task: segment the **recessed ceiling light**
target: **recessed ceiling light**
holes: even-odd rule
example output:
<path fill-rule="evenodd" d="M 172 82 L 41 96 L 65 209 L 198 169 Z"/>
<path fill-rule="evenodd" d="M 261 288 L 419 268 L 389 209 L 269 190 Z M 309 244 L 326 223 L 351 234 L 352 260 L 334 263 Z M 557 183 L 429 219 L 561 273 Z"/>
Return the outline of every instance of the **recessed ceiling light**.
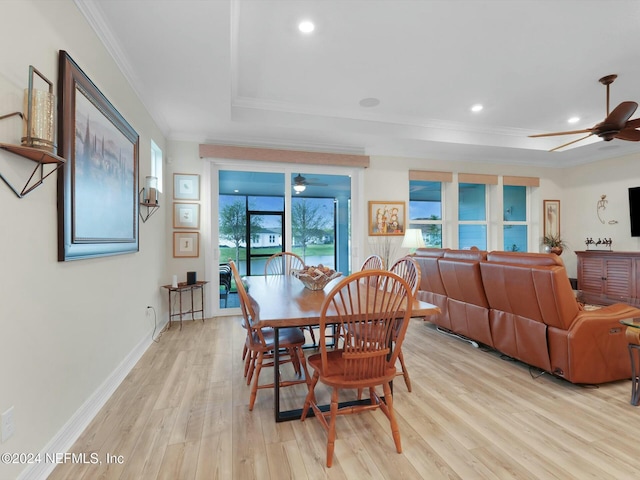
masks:
<path fill-rule="evenodd" d="M 482 111 L 483 109 L 483 105 L 479 104 L 476 104 L 471 107 L 471 111 L 476 113 Z"/>
<path fill-rule="evenodd" d="M 299 23 L 298 28 L 300 32 L 305 33 L 307 34 L 312 32 L 315 30 L 315 26 L 313 22 L 306 20 Z"/>
<path fill-rule="evenodd" d="M 359 101 L 360 106 L 369 108 L 372 107 L 378 106 L 380 104 L 380 100 L 377 98 L 371 97 L 367 97 L 369 98 L 364 98 Z"/>
<path fill-rule="evenodd" d="M 580 121 L 580 118 L 576 116 L 575 116 L 568 119 L 568 123 L 573 124 L 574 124 Z"/>

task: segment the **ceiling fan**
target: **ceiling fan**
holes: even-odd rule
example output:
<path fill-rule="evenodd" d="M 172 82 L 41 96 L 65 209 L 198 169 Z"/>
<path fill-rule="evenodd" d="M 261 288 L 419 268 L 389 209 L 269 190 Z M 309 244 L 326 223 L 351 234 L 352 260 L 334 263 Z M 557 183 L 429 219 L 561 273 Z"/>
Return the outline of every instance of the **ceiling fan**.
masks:
<path fill-rule="evenodd" d="M 328 184 L 324 183 L 317 182 L 312 179 L 309 181 L 304 177 L 299 174 L 293 179 L 293 189 L 297 192 L 301 192 L 305 190 L 307 186 L 328 186 Z"/>
<path fill-rule="evenodd" d="M 638 103 L 631 101 L 625 101 L 621 103 L 610 112 L 609 109 L 609 94 L 610 84 L 614 82 L 617 77 L 616 73 L 599 78 L 599 82 L 606 86 L 606 109 L 607 115 L 603 121 L 590 128 L 578 130 L 559 132 L 544 134 L 530 135 L 529 137 L 533 138 L 573 134 L 588 133 L 588 135 L 576 140 L 561 145 L 550 150 L 555 151 L 577 142 L 581 141 L 593 135 L 596 135 L 605 141 L 609 141 L 615 138 L 630 141 L 640 141 L 640 130 L 636 129 L 640 127 L 640 118 L 629 120 L 638 107 Z"/>

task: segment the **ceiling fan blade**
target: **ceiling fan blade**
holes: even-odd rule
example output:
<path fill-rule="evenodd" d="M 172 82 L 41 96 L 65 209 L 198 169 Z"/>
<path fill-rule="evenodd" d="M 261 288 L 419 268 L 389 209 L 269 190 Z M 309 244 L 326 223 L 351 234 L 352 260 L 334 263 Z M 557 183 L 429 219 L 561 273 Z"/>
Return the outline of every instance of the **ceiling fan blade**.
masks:
<path fill-rule="evenodd" d="M 625 128 L 615 135 L 615 138 L 630 141 L 640 141 L 640 130 L 638 130 L 631 128 Z"/>
<path fill-rule="evenodd" d="M 625 129 L 630 128 L 639 128 L 640 126 L 640 118 L 635 118 L 637 119 L 628 120 L 626 124 Z"/>
<path fill-rule="evenodd" d="M 543 137 L 556 136 L 572 134 L 575 134 L 591 132 L 591 129 L 580 129 L 582 130 L 567 131 L 550 133 L 542 134 L 529 135 L 529 138 L 536 138 Z"/>
<path fill-rule="evenodd" d="M 631 101 L 626 101 L 619 104 L 605 119 L 600 125 L 606 125 L 608 129 L 614 129 L 621 130 L 625 127 L 627 120 L 631 117 L 638 107 L 638 103 Z"/>
<path fill-rule="evenodd" d="M 560 149 L 570 145 L 586 139 L 587 138 L 593 135 L 591 132 L 590 134 L 586 136 L 581 138 L 564 144 L 549 150 L 551 152 L 556 151 Z"/>

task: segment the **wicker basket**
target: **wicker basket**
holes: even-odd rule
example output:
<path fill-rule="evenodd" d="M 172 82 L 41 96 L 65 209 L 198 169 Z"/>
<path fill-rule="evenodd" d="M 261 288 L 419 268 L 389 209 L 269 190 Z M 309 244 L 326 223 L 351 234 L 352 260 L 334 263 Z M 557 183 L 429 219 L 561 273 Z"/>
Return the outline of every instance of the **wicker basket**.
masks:
<path fill-rule="evenodd" d="M 300 280 L 304 285 L 307 289 L 314 290 L 320 290 L 324 288 L 330 281 L 343 275 L 339 272 L 334 272 L 328 275 L 318 271 L 317 273 L 313 274 L 309 274 L 307 270 L 297 270 L 292 272 L 292 275 Z"/>

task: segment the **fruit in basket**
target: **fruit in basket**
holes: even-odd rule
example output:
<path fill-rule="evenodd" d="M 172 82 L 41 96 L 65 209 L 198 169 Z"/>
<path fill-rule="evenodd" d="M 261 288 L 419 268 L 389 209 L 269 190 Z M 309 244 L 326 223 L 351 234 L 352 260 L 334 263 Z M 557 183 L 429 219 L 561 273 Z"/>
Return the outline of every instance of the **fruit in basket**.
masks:
<path fill-rule="evenodd" d="M 321 264 L 314 266 L 306 266 L 303 270 L 295 271 L 292 274 L 301 281 L 308 288 L 312 290 L 318 290 L 324 288 L 329 281 L 342 275 L 340 273 L 334 270 Z"/>

